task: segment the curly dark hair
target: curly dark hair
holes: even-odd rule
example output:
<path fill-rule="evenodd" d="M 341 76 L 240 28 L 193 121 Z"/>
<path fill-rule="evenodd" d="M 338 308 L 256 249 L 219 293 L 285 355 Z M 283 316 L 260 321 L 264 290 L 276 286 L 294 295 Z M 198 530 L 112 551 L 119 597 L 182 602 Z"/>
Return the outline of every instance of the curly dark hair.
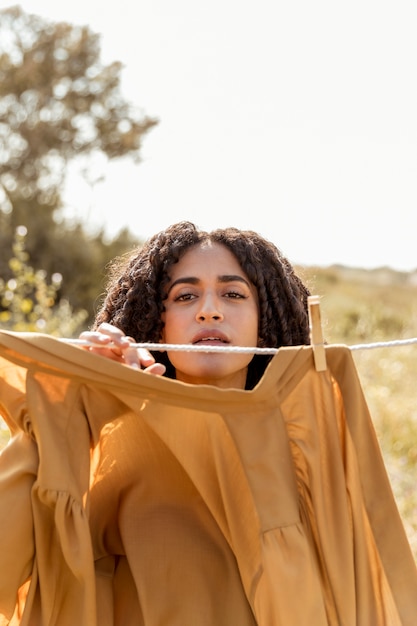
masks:
<path fill-rule="evenodd" d="M 307 344 L 310 342 L 307 298 L 311 293 L 296 273 L 293 267 L 276 246 L 254 231 L 245 231 L 231 227 L 210 232 L 202 231 L 188 220 L 174 224 L 151 237 L 144 245 L 127 254 L 113 260 L 108 267 L 108 279 L 105 298 L 91 329 L 97 329 L 102 322 L 111 323 L 138 342 L 160 342 L 163 325 L 162 318 L 166 288 L 170 280 L 170 269 L 192 246 L 209 241 L 224 245 L 234 254 L 241 267 L 257 290 L 259 302 L 259 347 L 277 347 Z M 260 379 L 271 357 L 256 354 L 249 366 L 246 388 L 252 388 Z M 166 376 L 175 378 L 175 372 L 165 352 L 153 353 L 157 361 L 162 362 L 167 366 Z"/>

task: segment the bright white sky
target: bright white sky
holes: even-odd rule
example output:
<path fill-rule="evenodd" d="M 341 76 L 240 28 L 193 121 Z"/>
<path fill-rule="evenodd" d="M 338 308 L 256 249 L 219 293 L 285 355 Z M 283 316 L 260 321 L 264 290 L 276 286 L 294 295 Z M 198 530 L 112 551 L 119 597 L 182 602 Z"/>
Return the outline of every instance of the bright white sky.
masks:
<path fill-rule="evenodd" d="M 22 9 L 52 20 L 87 25 L 102 36 L 102 58 L 106 63 L 117 60 L 124 64 L 122 93 L 161 123 L 146 136 L 140 166 L 123 161 L 106 169 L 106 180 L 92 191 L 71 175 L 67 197 L 72 209 L 113 234 L 126 225 L 142 239 L 178 220 L 189 219 L 206 229 L 232 225 L 256 230 L 275 242 L 293 263 L 327 265 L 335 263 L 368 268 L 384 265 L 403 270 L 417 269 L 417 4 L 415 0 L 217 0 L 202 3 L 195 0 L 118 0 L 112 3 L 95 0 L 20 0 Z M 0 9 L 17 3 L 0 0 Z"/>

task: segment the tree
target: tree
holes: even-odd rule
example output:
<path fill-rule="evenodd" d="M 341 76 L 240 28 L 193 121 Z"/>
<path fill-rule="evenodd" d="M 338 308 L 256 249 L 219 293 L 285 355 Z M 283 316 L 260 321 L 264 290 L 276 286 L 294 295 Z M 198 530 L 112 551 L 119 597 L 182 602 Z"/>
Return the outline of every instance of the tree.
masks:
<path fill-rule="evenodd" d="M 34 267 L 63 274 L 68 291 L 73 293 L 72 272 L 75 252 L 80 272 L 86 281 L 92 267 L 91 253 L 106 247 L 102 232 L 94 237 L 86 235 L 81 224 L 70 226 L 63 221 L 62 193 L 66 168 L 70 161 L 81 156 L 92 158 L 99 153 L 109 159 L 127 157 L 139 161 L 143 136 L 159 122 L 145 115 L 122 97 L 120 90 L 121 62 L 115 62 L 104 66 L 100 60 L 100 38 L 87 27 L 48 21 L 38 16 L 26 14 L 17 6 L 0 11 L 0 275 L 6 277 L 11 273 L 7 263 L 12 253 L 12 243 L 16 228 L 22 225 L 27 228 L 27 249 Z M 97 254 L 101 263 L 106 254 Z M 126 233 L 120 238 L 126 244 Z"/>

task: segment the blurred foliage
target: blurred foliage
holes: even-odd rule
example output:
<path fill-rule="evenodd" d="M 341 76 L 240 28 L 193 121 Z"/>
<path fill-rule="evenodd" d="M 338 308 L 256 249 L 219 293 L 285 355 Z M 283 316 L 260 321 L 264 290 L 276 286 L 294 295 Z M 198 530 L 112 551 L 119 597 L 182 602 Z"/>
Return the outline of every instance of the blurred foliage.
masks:
<path fill-rule="evenodd" d="M 62 191 L 68 164 L 82 159 L 86 178 L 90 184 L 94 184 L 93 170 L 98 158 L 109 159 L 128 158 L 139 161 L 142 138 L 158 123 L 123 98 L 120 91 L 120 74 L 123 67 L 118 61 L 105 66 L 100 60 L 100 38 L 88 28 L 64 23 L 55 23 L 24 12 L 17 6 L 0 11 L 0 275 L 6 281 L 12 276 L 9 264 L 16 227 L 23 226 L 27 228 L 26 246 L 34 268 L 46 271 L 49 276 L 59 273 L 64 277 L 61 292 L 74 308 L 85 308 L 92 317 L 91 304 L 101 285 L 103 266 L 112 258 L 138 242 L 126 229 L 108 243 L 101 231 L 93 236 L 86 233 L 81 223 L 66 223 L 63 218 Z"/>
<path fill-rule="evenodd" d="M 0 315 L 0 325 L 2 329 L 20 332 L 39 332 L 62 337 L 74 337 L 79 335 L 87 317 L 87 312 L 83 310 L 74 311 L 67 300 L 58 297 L 63 277 L 59 274 L 52 275 L 52 282 L 48 284 L 46 272 L 42 270 L 35 270 L 28 264 L 29 256 L 25 248 L 26 228 L 22 226 L 17 229 L 13 246 L 13 255 L 9 262 L 12 276 L 7 282 L 0 278 L 0 300 L 2 308 Z"/>

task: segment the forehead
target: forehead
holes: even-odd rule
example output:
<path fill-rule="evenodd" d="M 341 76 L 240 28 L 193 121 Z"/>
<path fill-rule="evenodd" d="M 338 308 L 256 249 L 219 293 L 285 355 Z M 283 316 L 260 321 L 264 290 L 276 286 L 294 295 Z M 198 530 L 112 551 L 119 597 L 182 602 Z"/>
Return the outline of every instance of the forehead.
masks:
<path fill-rule="evenodd" d="M 184 254 L 177 263 L 172 266 L 170 272 L 171 278 L 174 279 L 180 275 L 186 274 L 190 276 L 194 276 L 201 274 L 213 273 L 218 275 L 222 274 L 239 274 L 245 277 L 245 274 L 234 254 L 224 245 L 214 242 L 206 242 L 195 245 Z"/>

